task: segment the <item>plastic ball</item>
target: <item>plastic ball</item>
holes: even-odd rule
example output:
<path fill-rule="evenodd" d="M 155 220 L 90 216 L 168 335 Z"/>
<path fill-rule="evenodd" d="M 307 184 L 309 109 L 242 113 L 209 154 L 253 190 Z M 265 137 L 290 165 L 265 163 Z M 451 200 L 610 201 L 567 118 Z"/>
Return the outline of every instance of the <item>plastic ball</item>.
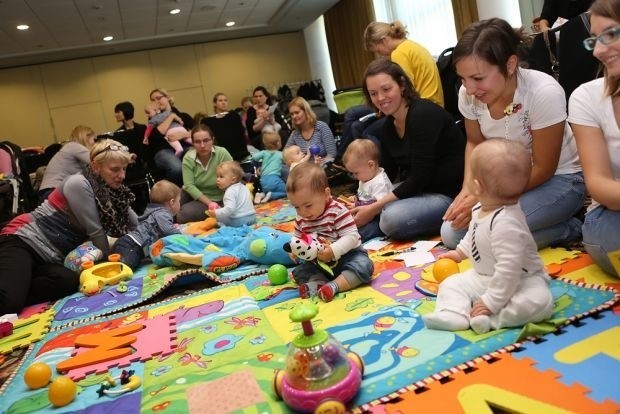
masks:
<path fill-rule="evenodd" d="M 77 392 L 77 387 L 74 381 L 68 377 L 64 376 L 59 376 L 53 380 L 49 387 L 48 397 L 53 406 L 58 407 L 62 407 L 73 401 Z"/>
<path fill-rule="evenodd" d="M 288 271 L 286 267 L 280 264 L 274 264 L 269 268 L 268 273 L 268 278 L 273 285 L 280 285 L 286 283 L 288 280 Z"/>
<path fill-rule="evenodd" d="M 310 150 L 311 155 L 315 156 L 319 154 L 320 152 L 320 148 L 318 145 L 314 144 L 309 147 L 309 152 Z"/>
<path fill-rule="evenodd" d="M 51 368 L 47 364 L 38 362 L 33 364 L 28 367 L 24 375 L 24 380 L 27 386 L 31 389 L 38 389 L 46 386 L 49 384 L 52 374 Z"/>
<path fill-rule="evenodd" d="M 447 258 L 441 258 L 434 263 L 433 270 L 433 275 L 436 281 L 440 283 L 448 277 L 454 274 L 459 273 L 459 269 L 458 265 L 454 260 Z"/>

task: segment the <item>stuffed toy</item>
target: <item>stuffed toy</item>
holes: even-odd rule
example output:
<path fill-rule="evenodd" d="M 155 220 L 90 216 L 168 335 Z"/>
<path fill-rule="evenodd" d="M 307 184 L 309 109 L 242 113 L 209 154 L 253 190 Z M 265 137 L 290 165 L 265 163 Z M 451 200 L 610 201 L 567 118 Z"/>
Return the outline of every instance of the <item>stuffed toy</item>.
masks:
<path fill-rule="evenodd" d="M 64 266 L 76 272 L 81 272 L 83 263 L 88 262 L 96 262 L 103 258 L 103 253 L 101 250 L 94 246 L 92 242 L 88 241 L 69 252 L 65 258 L 64 262 Z"/>
<path fill-rule="evenodd" d="M 291 237 L 291 240 L 289 244 L 284 246 L 285 251 L 291 253 L 301 260 L 312 262 L 333 276 L 333 271 L 329 265 L 317 259 L 318 252 L 323 248 L 323 244 L 318 241 L 317 238 L 309 234 L 302 233 L 300 237 Z"/>

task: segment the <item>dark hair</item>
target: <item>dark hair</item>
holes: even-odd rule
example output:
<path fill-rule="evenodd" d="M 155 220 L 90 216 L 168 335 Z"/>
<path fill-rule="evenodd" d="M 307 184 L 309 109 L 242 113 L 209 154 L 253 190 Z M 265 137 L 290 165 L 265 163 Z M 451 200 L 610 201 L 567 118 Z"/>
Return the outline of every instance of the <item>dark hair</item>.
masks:
<path fill-rule="evenodd" d="M 504 77 L 508 77 L 507 63 L 510 57 L 514 55 L 518 55 L 518 50 L 519 46 L 525 39 L 521 29 L 515 29 L 506 21 L 499 18 L 493 18 L 472 23 L 463 33 L 452 53 L 452 58 L 454 66 L 461 59 L 471 56 L 475 56 L 480 58 L 492 65 L 497 66 Z"/>
<path fill-rule="evenodd" d="M 253 93 L 253 94 L 258 91 L 261 91 L 267 98 L 267 104 L 271 105 L 272 103 L 273 105 L 273 98 L 272 96 L 267 90 L 264 86 L 258 86 L 254 88 Z"/>
<path fill-rule="evenodd" d="M 134 118 L 134 107 L 132 103 L 127 101 L 126 101 L 118 103 L 114 108 L 115 113 L 120 111 L 124 114 L 123 115 L 126 120 L 129 120 Z"/>
<path fill-rule="evenodd" d="M 215 137 L 213 133 L 213 132 L 209 126 L 203 123 L 199 123 L 198 125 L 194 126 L 191 130 L 190 135 L 193 143 L 194 140 L 194 136 L 196 132 L 203 131 L 207 132 L 214 141 L 215 144 Z"/>
<path fill-rule="evenodd" d="M 373 106 L 375 105 L 373 104 L 368 90 L 366 81 L 368 77 L 383 73 L 391 77 L 403 90 L 402 96 L 403 96 L 410 106 L 415 100 L 420 99 L 420 95 L 414 87 L 410 79 L 399 65 L 388 59 L 381 58 L 373 61 L 368 65 L 364 74 L 362 85 L 365 98 L 368 105 Z M 374 108 L 379 112 L 379 108 Z"/>

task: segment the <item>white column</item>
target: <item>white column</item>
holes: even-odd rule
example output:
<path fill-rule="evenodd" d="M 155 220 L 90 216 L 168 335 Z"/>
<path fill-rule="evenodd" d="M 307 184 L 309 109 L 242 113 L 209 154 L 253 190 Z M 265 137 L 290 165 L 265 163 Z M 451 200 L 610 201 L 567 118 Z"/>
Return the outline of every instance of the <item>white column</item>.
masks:
<path fill-rule="evenodd" d="M 488 19 L 494 17 L 502 18 L 508 22 L 514 27 L 521 27 L 522 25 L 520 10 L 518 1 L 510 0 L 477 0 L 477 4 L 479 19 L 482 20 Z"/>

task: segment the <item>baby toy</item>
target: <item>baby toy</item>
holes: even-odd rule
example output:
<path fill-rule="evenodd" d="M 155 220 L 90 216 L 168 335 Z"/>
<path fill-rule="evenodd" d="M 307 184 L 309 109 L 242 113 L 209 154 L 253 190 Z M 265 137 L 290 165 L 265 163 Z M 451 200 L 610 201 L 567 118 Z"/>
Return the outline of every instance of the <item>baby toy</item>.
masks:
<path fill-rule="evenodd" d="M 89 241 L 75 248 L 75 249 L 68 253 L 64 261 L 64 266 L 68 268 L 77 272 L 81 272 L 83 263 L 90 262 L 97 262 L 103 258 L 103 252 L 97 248 Z"/>
<path fill-rule="evenodd" d="M 52 371 L 48 364 L 39 362 L 36 362 L 29 366 L 26 370 L 24 374 L 24 381 L 30 389 L 35 390 L 47 386 L 49 383 L 52 375 Z"/>
<path fill-rule="evenodd" d="M 289 316 L 292 321 L 301 323 L 303 331 L 292 340 L 286 358 L 286 367 L 285 371 L 277 369 L 274 374 L 273 388 L 278 398 L 282 398 L 287 405 L 294 410 L 303 412 L 326 413 L 345 413 L 345 404 L 356 395 L 360 387 L 364 368 L 362 359 L 356 354 L 352 352 L 347 353 L 342 345 L 325 330 L 313 328 L 311 321 L 318 313 L 318 307 L 312 303 L 303 303 L 298 305 L 290 312 Z"/>
<path fill-rule="evenodd" d="M 437 260 L 433 266 L 433 275 L 438 284 L 440 283 L 448 277 L 454 274 L 459 273 L 459 267 L 457 263 L 453 260 L 448 258 L 442 258 Z"/>
<path fill-rule="evenodd" d="M 290 243 L 284 245 L 284 249 L 288 252 L 291 253 L 301 260 L 314 262 L 333 277 L 333 271 L 329 265 L 317 259 L 318 252 L 324 247 L 314 236 L 308 234 L 302 233 L 299 238 L 294 236 L 291 239 Z"/>
<path fill-rule="evenodd" d="M 130 267 L 119 261 L 118 255 L 109 255 L 109 262 L 104 262 L 96 265 L 92 262 L 86 262 L 83 266 L 84 270 L 80 273 L 80 291 L 85 295 L 90 296 L 99 293 L 104 285 L 113 285 L 122 281 L 130 280 L 134 273 Z"/>
<path fill-rule="evenodd" d="M 117 377 L 106 376 L 97 393 L 101 399 L 102 395 L 114 396 L 126 393 L 134 390 L 140 387 L 141 383 L 140 377 L 136 375 L 134 370 L 122 370 L 121 375 Z M 117 386 L 120 381 L 120 389 L 112 389 Z"/>
<path fill-rule="evenodd" d="M 268 274 L 268 278 L 272 285 L 282 285 L 288 281 L 288 271 L 285 266 L 279 264 L 275 264 L 269 267 Z"/>
<path fill-rule="evenodd" d="M 62 407 L 68 404 L 74 400 L 77 393 L 77 386 L 73 380 L 65 376 L 58 376 L 50 384 L 48 392 L 48 398 L 54 407 Z"/>
<path fill-rule="evenodd" d="M 320 148 L 318 145 L 314 144 L 309 147 L 310 154 L 311 152 L 312 157 L 314 157 L 318 156 L 320 152 Z"/>

